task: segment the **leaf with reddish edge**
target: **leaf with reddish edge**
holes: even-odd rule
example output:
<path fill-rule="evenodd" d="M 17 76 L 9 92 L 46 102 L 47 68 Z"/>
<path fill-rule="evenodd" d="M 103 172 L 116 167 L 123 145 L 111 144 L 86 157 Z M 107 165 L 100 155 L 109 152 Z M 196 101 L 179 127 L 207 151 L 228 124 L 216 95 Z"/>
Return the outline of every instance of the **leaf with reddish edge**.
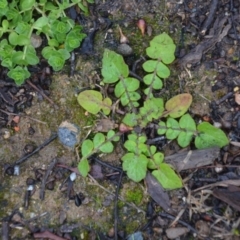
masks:
<path fill-rule="evenodd" d="M 186 113 L 192 102 L 192 95 L 187 93 L 183 93 L 175 96 L 166 102 L 165 107 L 167 111 L 167 113 L 165 113 L 165 116 L 169 116 L 173 118 L 177 118 L 182 116 L 182 115 Z"/>

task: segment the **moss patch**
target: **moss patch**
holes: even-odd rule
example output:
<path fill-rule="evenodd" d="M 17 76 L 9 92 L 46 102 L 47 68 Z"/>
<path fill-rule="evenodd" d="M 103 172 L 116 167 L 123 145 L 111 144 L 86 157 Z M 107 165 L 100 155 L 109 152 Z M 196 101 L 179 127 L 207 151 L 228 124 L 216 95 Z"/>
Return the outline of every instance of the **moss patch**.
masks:
<path fill-rule="evenodd" d="M 137 188 L 133 188 L 135 189 L 130 189 L 126 191 L 126 193 L 125 197 L 126 201 L 131 202 L 132 202 L 137 205 L 139 205 L 141 202 L 143 198 L 143 194 L 141 190 Z"/>

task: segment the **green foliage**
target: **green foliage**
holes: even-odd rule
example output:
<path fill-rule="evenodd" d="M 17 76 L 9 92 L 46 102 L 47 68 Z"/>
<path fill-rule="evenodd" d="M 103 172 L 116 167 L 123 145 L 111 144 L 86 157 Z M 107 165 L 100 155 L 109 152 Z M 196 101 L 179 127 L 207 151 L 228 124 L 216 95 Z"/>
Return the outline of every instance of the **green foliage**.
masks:
<path fill-rule="evenodd" d="M 116 97 L 120 99 L 122 105 L 124 106 L 128 106 L 131 111 L 134 107 L 138 107 L 139 105 L 138 101 L 141 97 L 141 95 L 137 92 L 136 91 L 139 87 L 139 82 L 137 79 L 128 77 L 129 73 L 129 69 L 127 65 L 126 65 L 122 56 L 110 50 L 106 49 L 104 52 L 103 59 L 103 65 L 102 70 L 103 82 L 107 84 L 114 83 L 116 84 L 114 93 Z"/>
<path fill-rule="evenodd" d="M 145 136 L 138 136 L 135 134 L 130 134 L 127 141 L 125 142 L 124 147 L 129 151 L 122 157 L 123 165 L 123 171 L 127 171 L 127 175 L 133 180 L 137 182 L 142 180 L 145 177 L 147 169 L 148 159 L 146 155 L 148 151 L 148 146 L 145 144 L 146 138 Z"/>
<path fill-rule="evenodd" d="M 170 76 L 170 71 L 168 67 L 165 65 L 171 63 L 175 58 L 174 54 L 176 46 L 175 45 L 170 37 L 165 33 L 164 33 L 152 38 L 154 39 L 150 42 L 150 46 L 146 49 L 146 53 L 151 59 L 147 61 L 143 64 L 143 69 L 150 74 L 145 75 L 143 79 L 144 83 L 148 86 L 144 91 L 144 92 L 147 96 L 147 98 L 152 97 L 152 91 L 161 89 L 163 85 L 161 80 L 162 78 L 166 78 Z"/>
<path fill-rule="evenodd" d="M 128 136 L 128 140 L 125 142 L 124 147 L 129 151 L 122 158 L 123 164 L 123 168 L 127 173 L 128 177 L 137 182 L 138 182 L 145 178 L 147 170 L 147 168 L 153 170 L 152 173 L 156 178 L 161 183 L 164 188 L 169 189 L 173 189 L 182 187 L 182 183 L 180 178 L 176 174 L 172 168 L 167 164 L 163 162 L 164 157 L 163 153 L 157 151 L 156 146 L 149 146 L 145 143 L 147 139 L 144 135 L 138 135 L 135 133 L 133 133 Z"/>
<path fill-rule="evenodd" d="M 228 139 L 224 133 L 221 129 L 216 128 L 209 123 L 207 122 L 203 122 L 197 126 L 198 134 L 196 138 L 195 139 L 195 146 L 200 149 L 202 149 L 206 148 L 210 146 L 217 146 L 222 147 L 228 144 Z"/>
<path fill-rule="evenodd" d="M 173 118 L 177 118 L 181 116 L 187 111 L 190 106 L 192 102 L 192 97 L 190 94 L 186 93 L 184 94 L 180 94 L 176 96 L 175 96 L 169 100 L 167 102 L 165 106 L 166 110 L 167 110 L 167 114 L 165 115 L 168 115 Z"/>
<path fill-rule="evenodd" d="M 168 100 L 165 104 L 162 98 L 154 97 L 154 91 L 162 88 L 162 79 L 170 76 L 170 69 L 166 66 L 174 60 L 174 56 L 175 46 L 171 38 L 165 32 L 153 38 L 146 52 L 149 58 L 143 65 L 143 69 L 148 73 L 142 78 L 146 88 L 140 89 L 140 81 L 129 76 L 129 71 L 128 67 L 125 63 L 123 57 L 110 50 L 105 50 L 102 63 L 102 68 L 103 84 L 114 84 L 114 95 L 120 100 L 121 104 L 125 109 L 126 113 L 120 123 L 127 128 L 131 129 L 124 144 L 126 152 L 121 158 L 123 170 L 127 172 L 128 177 L 134 181 L 138 182 L 144 179 L 148 170 L 151 170 L 153 175 L 165 189 L 174 189 L 182 187 L 182 181 L 180 177 L 169 164 L 164 163 L 164 154 L 158 151 L 154 145 L 150 146 L 146 143 L 147 139 L 144 133 L 145 128 L 154 122 L 159 135 L 165 135 L 168 140 L 176 140 L 181 147 L 187 147 L 195 137 L 195 146 L 199 149 L 218 146 L 222 147 L 228 144 L 228 139 L 222 130 L 216 128 L 208 123 L 204 122 L 197 125 L 192 117 L 187 112 L 192 102 L 192 96 L 187 93 L 177 95 Z M 120 132 L 116 135 L 112 132 L 105 135 L 101 133 L 97 133 L 92 140 L 85 140 L 82 145 L 82 159 L 79 165 L 79 170 L 85 177 L 90 169 L 86 159 L 92 154 L 98 152 L 108 153 L 113 151 L 113 146 L 112 141 L 119 139 L 119 135 L 126 131 L 119 128 Z M 93 90 L 88 90 L 79 94 L 78 99 L 80 105 L 89 112 L 96 114 L 100 111 L 106 114 L 110 113 L 112 102 L 106 104 L 101 93 Z M 141 90 L 145 93 L 143 104 L 139 103 Z"/>
<path fill-rule="evenodd" d="M 42 55 L 48 62 L 56 72 L 62 69 L 67 59 L 69 59 L 71 51 L 78 47 L 85 36 L 85 34 L 81 33 L 83 27 L 75 25 L 75 22 L 66 16 L 65 11 L 68 8 L 72 6 L 77 5 L 87 14 L 87 2 L 92 3 L 92 0 L 69 0 L 59 1 L 37 0 L 24 0 L 18 1 L 14 0 L 9 3 L 5 0 L 0 0 L 0 19 L 1 23 L 0 32 L 0 36 L 2 39 L 0 43 L 0 55 L 1 65 L 9 69 L 8 76 L 14 80 L 17 85 L 21 85 L 30 75 L 27 66 L 31 65 L 35 65 L 39 63 L 39 58 L 34 48 L 31 43 L 31 37 L 33 33 L 41 36 L 45 35 L 47 40 L 48 45 L 42 49 Z"/>
<path fill-rule="evenodd" d="M 162 116 L 164 109 L 163 99 L 159 98 L 150 98 L 145 101 L 143 107 L 139 108 L 139 112 L 137 113 L 127 113 L 123 119 L 122 122 L 129 126 L 134 127 L 132 126 L 140 125 L 141 127 L 145 127 L 148 123 L 155 119 L 159 119 Z"/>
<path fill-rule="evenodd" d="M 103 99 L 103 97 L 101 93 L 97 91 L 93 90 L 87 90 L 85 91 L 84 91 L 79 94 L 77 99 L 79 104 L 85 109 L 89 112 L 93 114 L 97 114 L 101 109 L 107 116 L 110 113 L 111 109 L 112 100 L 109 98 L 107 98 Z"/>
<path fill-rule="evenodd" d="M 126 201 L 131 202 L 132 202 L 137 205 L 139 205 L 141 202 L 143 198 L 143 193 L 140 188 L 135 187 L 135 188 L 130 190 L 130 189 L 126 191 L 125 196 Z"/>
<path fill-rule="evenodd" d="M 118 142 L 120 138 L 118 133 L 116 133 L 112 130 L 110 130 L 107 134 L 107 135 L 102 134 L 104 133 L 97 133 L 92 140 L 88 139 L 84 140 L 81 147 L 81 153 L 82 157 L 80 162 L 78 166 L 79 171 L 82 175 L 86 177 L 90 169 L 90 168 L 89 164 L 87 160 L 92 154 L 101 152 L 104 153 L 110 153 L 113 151 L 114 147 L 112 142 Z"/>

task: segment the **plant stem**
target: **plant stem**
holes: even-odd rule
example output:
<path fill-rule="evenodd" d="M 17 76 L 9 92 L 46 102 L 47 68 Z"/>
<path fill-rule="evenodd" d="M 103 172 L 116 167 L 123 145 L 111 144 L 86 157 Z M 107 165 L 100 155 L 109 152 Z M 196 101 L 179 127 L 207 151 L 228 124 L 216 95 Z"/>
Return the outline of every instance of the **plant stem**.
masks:
<path fill-rule="evenodd" d="M 152 81 L 149 86 L 149 91 L 147 95 L 146 100 L 150 98 L 150 96 L 152 93 L 153 87 L 152 87 L 155 80 L 155 78 L 157 74 L 156 69 L 157 71 L 157 67 L 159 63 L 159 62 L 162 60 L 158 59 L 157 64 L 154 70 L 153 75 Z"/>

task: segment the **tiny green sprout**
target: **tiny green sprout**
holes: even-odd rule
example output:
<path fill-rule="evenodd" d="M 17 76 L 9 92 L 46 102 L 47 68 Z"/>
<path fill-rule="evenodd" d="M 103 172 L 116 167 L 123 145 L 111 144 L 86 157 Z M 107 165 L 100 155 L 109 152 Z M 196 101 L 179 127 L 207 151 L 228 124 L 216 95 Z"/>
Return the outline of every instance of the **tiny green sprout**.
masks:
<path fill-rule="evenodd" d="M 18 66 L 13 69 L 12 69 L 8 72 L 8 76 L 13 79 L 14 79 L 17 85 L 21 85 L 25 80 L 26 79 L 30 77 L 30 74 L 27 69 L 19 66 Z"/>

